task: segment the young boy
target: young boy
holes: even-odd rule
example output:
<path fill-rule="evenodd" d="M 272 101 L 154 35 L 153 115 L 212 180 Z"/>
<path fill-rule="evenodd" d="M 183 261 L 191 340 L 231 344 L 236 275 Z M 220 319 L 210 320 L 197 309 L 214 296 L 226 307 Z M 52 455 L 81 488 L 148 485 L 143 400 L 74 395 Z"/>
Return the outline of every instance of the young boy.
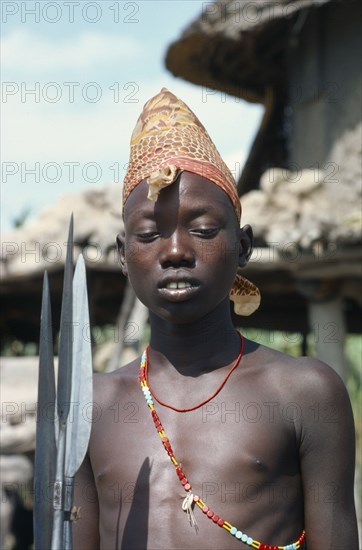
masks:
<path fill-rule="evenodd" d="M 353 496 L 354 458 L 354 430 L 350 404 L 344 385 L 334 371 L 316 359 L 293 358 L 245 339 L 232 327 L 229 293 L 239 314 L 249 314 L 258 307 L 259 293 L 255 286 L 236 273 L 250 259 L 253 241 L 251 226 L 240 227 L 241 206 L 232 177 L 202 125 L 184 103 L 164 89 L 146 104 L 132 135 L 130 162 L 123 189 L 125 236 L 117 237 L 123 274 L 128 275 L 139 299 L 150 309 L 151 339 L 147 354 L 115 372 L 95 376 L 94 419 L 88 454 L 76 478 L 75 505 L 81 507 L 80 518 L 73 526 L 74 550 L 193 549 L 231 550 L 235 548 L 333 550 L 357 550 L 357 532 Z"/>

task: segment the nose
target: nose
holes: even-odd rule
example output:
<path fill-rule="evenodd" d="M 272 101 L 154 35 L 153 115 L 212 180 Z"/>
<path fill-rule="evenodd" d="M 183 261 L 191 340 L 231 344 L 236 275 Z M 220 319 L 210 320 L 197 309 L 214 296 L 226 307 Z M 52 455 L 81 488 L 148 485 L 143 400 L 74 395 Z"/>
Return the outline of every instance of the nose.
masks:
<path fill-rule="evenodd" d="M 160 256 L 160 263 L 163 269 L 166 269 L 170 267 L 193 267 L 195 263 L 195 254 L 192 245 L 189 241 L 188 236 L 183 232 L 175 230 L 171 235 L 162 239 L 162 248 Z"/>

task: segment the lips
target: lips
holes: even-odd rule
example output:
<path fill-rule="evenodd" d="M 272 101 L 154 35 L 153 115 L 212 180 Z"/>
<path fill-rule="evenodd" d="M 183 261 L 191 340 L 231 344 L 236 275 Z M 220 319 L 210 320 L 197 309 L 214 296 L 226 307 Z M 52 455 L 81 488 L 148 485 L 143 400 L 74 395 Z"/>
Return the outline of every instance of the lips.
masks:
<path fill-rule="evenodd" d="M 170 289 L 180 289 L 189 288 L 192 286 L 190 282 L 188 281 L 169 281 L 171 282 L 167 283 L 165 288 Z"/>
<path fill-rule="evenodd" d="M 163 297 L 170 301 L 174 302 L 187 300 L 193 296 L 198 290 L 200 286 L 200 282 L 197 280 L 192 278 L 188 275 L 181 273 L 176 273 L 173 275 L 169 274 L 162 279 L 158 284 L 158 290 Z"/>
<path fill-rule="evenodd" d="M 174 273 L 168 273 L 158 282 L 157 286 L 159 289 L 180 290 L 195 287 L 199 287 L 200 283 L 197 279 L 193 278 L 187 273 L 179 271 L 175 271 Z"/>

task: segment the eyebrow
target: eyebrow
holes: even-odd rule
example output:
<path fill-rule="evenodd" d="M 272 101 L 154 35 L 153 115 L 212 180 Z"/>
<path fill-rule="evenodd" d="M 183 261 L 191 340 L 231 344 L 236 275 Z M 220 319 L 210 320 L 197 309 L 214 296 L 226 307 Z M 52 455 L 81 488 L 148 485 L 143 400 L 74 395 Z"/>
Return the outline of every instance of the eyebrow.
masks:
<path fill-rule="evenodd" d="M 213 205 L 209 205 L 211 206 L 191 206 L 188 211 L 187 213 L 187 217 L 191 220 L 202 216 L 206 214 L 218 215 L 220 214 L 218 209 L 214 208 Z"/>
<path fill-rule="evenodd" d="M 201 216 L 210 212 L 215 212 L 215 209 L 211 206 L 204 207 L 202 206 L 190 206 L 188 209 L 188 214 L 189 212 L 191 216 Z M 155 214 L 154 210 L 144 209 L 140 209 L 136 208 L 136 213 L 141 216 L 147 218 L 151 218 L 153 219 Z M 131 212 L 135 214 L 135 211 Z"/>
<path fill-rule="evenodd" d="M 189 212 L 190 216 L 195 217 L 201 216 L 210 212 L 210 208 L 208 207 L 196 207 L 198 206 L 192 207 L 192 205 L 189 209 Z"/>
<path fill-rule="evenodd" d="M 185 216 L 190 221 L 207 214 L 215 215 L 219 216 L 220 214 L 219 210 L 212 205 L 204 206 L 199 206 L 195 205 L 189 207 Z M 128 214 L 132 218 L 135 214 L 138 219 L 141 218 L 154 221 L 158 218 L 158 214 L 152 209 L 143 208 L 139 209 L 138 208 Z"/>
<path fill-rule="evenodd" d="M 137 209 L 137 213 L 142 216 L 146 218 L 154 218 L 154 210 L 152 209 L 144 209 L 140 208 L 142 209 Z"/>
<path fill-rule="evenodd" d="M 131 217 L 136 214 L 138 216 L 148 219 L 154 220 L 154 212 L 153 210 L 145 209 L 137 209 L 139 208 L 132 210 L 129 214 L 130 218 Z"/>

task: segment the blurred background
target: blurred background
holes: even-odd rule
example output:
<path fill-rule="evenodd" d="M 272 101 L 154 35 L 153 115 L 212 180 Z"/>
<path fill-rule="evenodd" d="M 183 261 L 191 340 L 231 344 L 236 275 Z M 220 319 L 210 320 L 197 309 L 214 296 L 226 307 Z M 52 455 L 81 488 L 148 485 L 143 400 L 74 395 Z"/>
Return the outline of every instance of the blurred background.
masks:
<path fill-rule="evenodd" d="M 114 238 L 123 227 L 121 215 L 121 191 L 128 160 L 130 135 L 145 102 L 165 86 L 187 103 L 200 118 L 235 177 L 243 209 L 243 222 L 252 224 L 256 240 L 254 255 L 244 273 L 261 288 L 262 306 L 251 318 L 233 319 L 247 337 L 294 355 L 315 355 L 335 368 L 347 385 L 355 413 L 358 445 L 356 494 L 360 517 L 361 439 L 361 249 L 361 82 L 359 62 L 360 40 L 360 4 L 354 1 L 344 2 L 323 0 L 202 2 L 197 0 L 79 2 L 2 2 L 2 96 L 1 103 L 2 147 L 1 221 L 2 237 L 1 273 L 2 329 L 1 357 L 2 409 L 0 466 L 2 471 L 1 548 L 32 548 L 32 487 L 35 438 L 40 307 L 43 272 L 49 272 L 53 311 L 53 332 L 58 332 L 68 222 L 72 211 L 75 218 L 75 256 L 81 251 L 86 259 L 91 325 L 84 328 L 86 337 L 92 338 L 94 370 L 112 371 L 138 354 L 148 340 L 148 314 L 119 270 Z"/>

